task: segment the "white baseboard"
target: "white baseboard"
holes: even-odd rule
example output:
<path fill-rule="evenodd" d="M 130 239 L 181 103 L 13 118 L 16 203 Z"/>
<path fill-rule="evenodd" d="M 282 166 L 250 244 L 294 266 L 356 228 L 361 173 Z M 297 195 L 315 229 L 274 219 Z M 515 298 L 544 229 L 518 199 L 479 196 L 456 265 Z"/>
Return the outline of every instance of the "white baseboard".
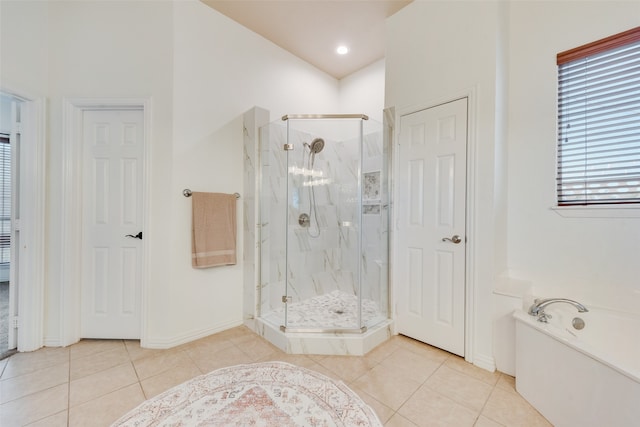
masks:
<path fill-rule="evenodd" d="M 490 356 L 476 354 L 473 357 L 473 364 L 478 367 L 486 370 L 492 372 L 496 370 L 495 360 Z"/>
<path fill-rule="evenodd" d="M 59 337 L 55 337 L 51 338 L 45 338 L 43 341 L 43 346 L 46 347 L 62 347 L 61 341 Z"/>
<path fill-rule="evenodd" d="M 156 349 L 167 349 L 193 341 L 235 327 L 242 325 L 244 321 L 240 320 L 223 323 L 211 328 L 209 328 L 193 331 L 175 337 L 159 338 L 149 337 L 140 344 L 143 348 Z"/>

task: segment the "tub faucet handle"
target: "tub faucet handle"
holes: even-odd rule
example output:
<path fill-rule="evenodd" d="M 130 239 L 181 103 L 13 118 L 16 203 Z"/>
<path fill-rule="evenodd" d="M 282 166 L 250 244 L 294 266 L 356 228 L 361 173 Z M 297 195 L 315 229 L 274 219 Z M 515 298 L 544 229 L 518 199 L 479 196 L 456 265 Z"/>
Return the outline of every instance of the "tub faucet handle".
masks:
<path fill-rule="evenodd" d="M 541 310 L 538 314 L 537 319 L 538 322 L 547 323 L 548 323 L 548 319 L 551 319 L 553 316 L 549 314 L 548 314 Z"/>

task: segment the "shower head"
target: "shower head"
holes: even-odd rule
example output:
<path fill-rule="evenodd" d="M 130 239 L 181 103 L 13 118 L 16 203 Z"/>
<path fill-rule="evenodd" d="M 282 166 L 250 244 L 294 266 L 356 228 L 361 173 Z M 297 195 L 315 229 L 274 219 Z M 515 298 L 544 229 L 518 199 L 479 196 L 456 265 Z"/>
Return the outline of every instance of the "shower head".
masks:
<path fill-rule="evenodd" d="M 311 143 L 309 147 L 311 153 L 316 154 L 322 151 L 324 147 L 325 143 L 325 141 L 321 138 L 315 138 Z"/>

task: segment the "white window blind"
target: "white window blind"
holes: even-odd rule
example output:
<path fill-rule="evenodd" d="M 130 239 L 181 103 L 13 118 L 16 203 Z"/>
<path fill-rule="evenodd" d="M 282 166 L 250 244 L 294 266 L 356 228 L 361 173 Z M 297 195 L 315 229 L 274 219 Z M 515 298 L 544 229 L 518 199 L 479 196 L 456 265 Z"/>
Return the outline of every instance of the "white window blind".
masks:
<path fill-rule="evenodd" d="M 8 135 L 0 135 L 0 264 L 10 262 L 10 246 L 11 224 L 11 148 Z"/>
<path fill-rule="evenodd" d="M 558 54 L 558 151 L 557 188 L 558 206 L 640 203 L 640 27 L 615 36 Z"/>

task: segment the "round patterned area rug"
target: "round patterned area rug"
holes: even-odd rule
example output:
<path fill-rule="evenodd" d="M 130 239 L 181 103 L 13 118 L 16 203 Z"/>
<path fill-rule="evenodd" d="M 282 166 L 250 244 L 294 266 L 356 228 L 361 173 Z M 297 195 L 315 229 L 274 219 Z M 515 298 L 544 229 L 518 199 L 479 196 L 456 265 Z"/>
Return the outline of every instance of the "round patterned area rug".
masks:
<path fill-rule="evenodd" d="M 317 372 L 283 362 L 267 362 L 227 367 L 195 378 L 146 401 L 114 423 L 112 427 L 137 426 L 237 426 L 278 427 L 301 426 L 307 427 L 352 426 L 383 426 L 372 409 L 342 382 L 337 382 Z"/>

